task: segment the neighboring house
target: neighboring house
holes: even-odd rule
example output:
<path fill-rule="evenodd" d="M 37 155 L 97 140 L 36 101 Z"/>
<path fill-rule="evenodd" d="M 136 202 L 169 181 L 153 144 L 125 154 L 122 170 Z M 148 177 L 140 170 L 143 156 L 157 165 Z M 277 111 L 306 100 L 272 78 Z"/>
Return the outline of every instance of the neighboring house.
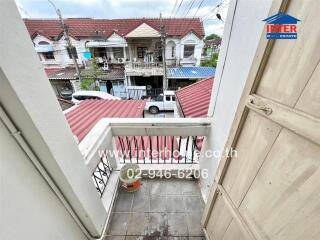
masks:
<path fill-rule="evenodd" d="M 72 97 L 71 96 L 72 92 L 79 90 L 79 83 L 78 78 L 76 72 L 74 68 L 46 68 L 44 69 L 47 75 L 53 89 L 57 97 L 68 98 Z"/>
<path fill-rule="evenodd" d="M 154 88 L 162 88 L 164 72 L 162 51 L 160 19 L 156 18 L 124 19 L 102 19 L 76 18 L 72 19 L 65 19 L 65 23 L 68 27 L 71 41 L 74 47 L 73 49 L 69 49 L 64 38 L 62 29 L 58 20 L 40 19 L 23 19 L 31 37 L 40 60 L 46 68 L 64 68 L 73 66 L 73 62 L 71 56 L 72 51 L 76 56 L 79 65 L 85 67 L 88 54 L 98 59 L 98 64 L 104 69 L 111 71 L 115 68 L 119 69 L 123 69 L 122 79 L 106 79 L 102 84 L 102 89 L 109 92 L 108 89 L 113 88 L 114 92 L 120 92 L 124 91 L 125 85 L 130 86 L 148 86 Z M 199 66 L 203 47 L 204 28 L 202 23 L 199 18 L 175 18 L 173 19 L 163 19 L 163 23 L 166 40 L 165 48 L 166 64 L 173 67 L 182 66 Z"/>
<path fill-rule="evenodd" d="M 205 79 L 183 88 L 177 91 L 176 94 L 177 110 L 180 117 L 191 118 L 196 118 L 207 117 L 213 87 L 214 77 L 209 78 Z"/>
<path fill-rule="evenodd" d="M 221 44 L 221 39 L 214 39 L 210 40 L 204 40 L 204 45 L 202 55 L 202 60 L 206 60 L 211 59 L 213 54 L 218 53 L 219 53 Z"/>

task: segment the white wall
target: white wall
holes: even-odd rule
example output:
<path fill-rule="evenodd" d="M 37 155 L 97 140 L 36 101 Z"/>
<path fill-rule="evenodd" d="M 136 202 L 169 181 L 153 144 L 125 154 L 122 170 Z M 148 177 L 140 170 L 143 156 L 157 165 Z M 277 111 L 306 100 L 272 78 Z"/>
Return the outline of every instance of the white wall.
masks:
<path fill-rule="evenodd" d="M 22 135 L 60 190 L 72 207 L 88 231 L 95 236 L 99 236 L 103 229 L 107 214 L 92 181 L 90 171 L 86 168 L 84 161 L 61 109 L 41 64 L 34 50 L 30 37 L 13 0 L 2 0 L 0 4 L 0 53 L 0 103 L 20 131 Z M 12 180 L 1 175 L 1 201 L 5 201 L 5 205 L 0 205 L 1 211 L 4 212 L 4 206 L 9 209 L 5 217 L 1 214 L 1 220 L 6 219 L 2 223 L 0 232 L 16 231 L 20 234 L 21 225 L 12 225 L 11 214 L 16 205 L 21 207 L 18 214 L 24 224 L 23 229 L 30 229 L 27 235 L 20 235 L 25 239 L 37 239 L 32 235 L 37 231 L 41 232 L 37 227 L 45 225 L 48 231 L 46 237 L 42 235 L 42 239 L 63 239 L 53 237 L 56 232 L 55 225 L 60 226 L 61 222 L 65 224 L 65 228 L 70 228 L 70 232 L 75 238 L 83 235 L 78 228 L 74 228 L 74 223 L 70 224 L 66 212 L 62 213 L 51 194 L 43 185 L 43 181 L 35 174 L 35 170 L 27 164 L 19 166 L 24 178 L 30 174 L 30 183 L 37 182 L 33 184 L 25 184 L 17 185 L 12 189 L 23 192 L 28 191 L 39 196 L 39 202 L 35 201 L 22 194 L 17 198 L 10 200 L 11 190 L 6 187 Z M 25 156 L 17 154 L 12 156 L 12 162 L 6 162 L 5 169 L 12 169 L 17 164 L 24 160 Z M 7 155 L 16 150 L 14 146 L 10 149 L 2 149 L 1 143 L 1 164 L 9 159 Z M 27 183 L 28 179 L 24 179 L 17 176 L 20 172 L 11 171 L 12 177 L 16 177 L 19 182 L 23 181 Z M 3 144 L 9 144 L 6 133 L 2 132 L 0 138 Z M 31 210 L 38 217 L 36 222 L 29 221 Z M 57 210 L 57 215 L 52 219 L 45 213 Z M 67 237 L 64 239 L 72 239 Z"/>
<path fill-rule="evenodd" d="M 4 126 L 0 120 L 0 197 L 0 239 L 6 240 L 27 239 L 37 240 L 50 239 L 54 240 L 58 239 L 81 240 L 86 238 L 69 214 L 57 198 L 28 158 L 17 144 Z"/>
<path fill-rule="evenodd" d="M 205 143 L 205 147 L 215 151 L 222 152 L 226 143 L 239 101 L 257 48 L 260 37 L 264 28 L 264 23 L 261 21 L 267 17 L 272 1 L 270 0 L 259 1 L 259 5 L 256 0 L 231 0 L 229 8 L 228 15 L 226 20 L 224 33 L 214 81 L 213 91 L 208 115 L 212 118 L 212 129 L 211 134 Z M 220 157 L 212 157 L 208 158 L 202 157 L 200 163 L 202 169 L 209 169 L 209 178 L 203 179 L 201 183 L 203 196 L 206 199 L 215 175 L 219 163 L 221 159 Z"/>

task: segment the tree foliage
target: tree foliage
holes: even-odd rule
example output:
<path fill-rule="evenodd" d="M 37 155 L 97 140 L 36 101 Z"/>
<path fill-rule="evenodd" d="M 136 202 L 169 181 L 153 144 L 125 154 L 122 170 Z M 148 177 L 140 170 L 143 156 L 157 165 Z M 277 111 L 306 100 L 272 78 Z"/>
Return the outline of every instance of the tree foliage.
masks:
<path fill-rule="evenodd" d="M 211 34 L 207 36 L 206 36 L 205 40 L 207 40 L 220 39 L 221 41 L 221 37 L 219 35 L 212 33 L 214 34 Z"/>
<path fill-rule="evenodd" d="M 214 55 L 213 53 L 211 59 L 207 60 L 205 60 L 202 64 L 202 66 L 212 67 L 216 67 L 217 65 L 218 57 L 218 53 L 214 53 Z"/>

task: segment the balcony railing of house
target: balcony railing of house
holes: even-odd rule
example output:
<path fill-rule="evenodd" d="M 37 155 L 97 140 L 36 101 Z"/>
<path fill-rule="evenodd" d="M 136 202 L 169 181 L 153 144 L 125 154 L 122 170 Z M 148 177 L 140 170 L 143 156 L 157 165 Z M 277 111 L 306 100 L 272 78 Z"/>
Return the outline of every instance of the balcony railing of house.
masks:
<path fill-rule="evenodd" d="M 154 62 L 147 63 L 141 62 L 127 62 L 125 65 L 125 69 L 127 74 L 130 75 L 138 75 L 136 76 L 143 75 L 163 75 L 164 71 L 163 70 L 163 65 L 162 63 Z"/>
<path fill-rule="evenodd" d="M 180 61 L 180 65 L 187 65 L 185 64 L 191 65 L 195 65 L 197 61 L 197 58 L 196 58 L 192 56 L 187 58 L 182 58 Z"/>
<path fill-rule="evenodd" d="M 127 88 L 125 91 L 121 92 L 121 95 L 126 97 L 123 98 L 130 99 L 142 99 L 153 98 L 160 95 L 161 94 L 163 94 L 163 88 L 141 89 L 131 89 Z M 167 90 L 170 91 L 175 91 L 179 89 L 178 87 L 168 87 Z"/>
<path fill-rule="evenodd" d="M 113 119 L 101 119 L 83 141 L 79 145 L 81 151 L 92 174 L 93 182 L 101 197 L 106 189 L 110 189 L 109 180 L 126 163 L 138 163 L 142 171 L 142 175 L 147 176 L 150 170 L 159 171 L 165 170 L 173 172 L 178 170 L 189 171 L 191 175 L 199 169 L 199 157 L 203 142 L 210 130 L 210 121 L 207 119 L 142 119 L 138 118 L 128 119 Z"/>

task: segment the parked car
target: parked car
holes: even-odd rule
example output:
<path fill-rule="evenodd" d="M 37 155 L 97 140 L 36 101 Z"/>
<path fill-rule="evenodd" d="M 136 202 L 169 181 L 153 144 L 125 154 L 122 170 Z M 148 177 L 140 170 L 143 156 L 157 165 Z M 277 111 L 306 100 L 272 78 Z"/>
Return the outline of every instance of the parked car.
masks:
<path fill-rule="evenodd" d="M 175 95 L 174 91 L 164 91 L 164 94 L 161 94 L 156 97 L 151 99 L 147 101 L 145 106 L 145 110 L 148 110 L 150 113 L 155 114 L 159 112 L 160 111 L 172 111 L 174 110 L 175 102 Z"/>
<path fill-rule="evenodd" d="M 94 99 L 111 100 L 119 100 L 121 99 L 105 92 L 99 91 L 78 91 L 72 94 L 72 102 L 75 104 L 77 104 L 84 100 L 89 99 Z"/>

